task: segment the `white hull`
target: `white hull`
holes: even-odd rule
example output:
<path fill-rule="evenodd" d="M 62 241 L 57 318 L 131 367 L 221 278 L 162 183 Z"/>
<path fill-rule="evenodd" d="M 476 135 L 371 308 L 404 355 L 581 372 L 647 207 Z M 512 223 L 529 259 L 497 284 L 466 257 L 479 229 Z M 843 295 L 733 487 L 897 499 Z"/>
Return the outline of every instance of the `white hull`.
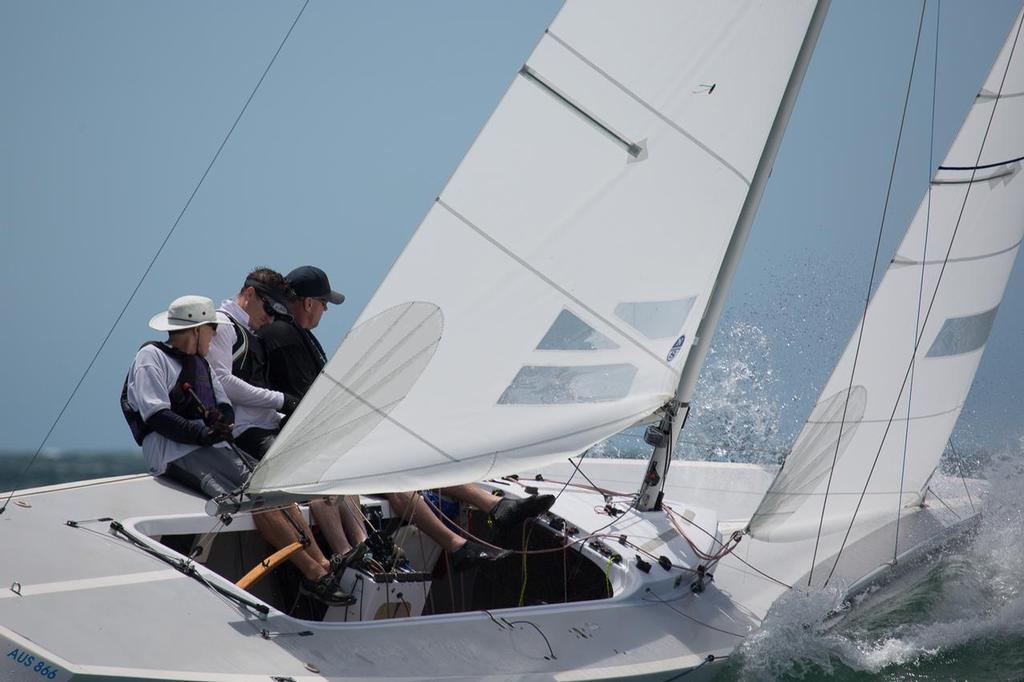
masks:
<path fill-rule="evenodd" d="M 728 656 L 759 623 L 784 588 L 729 556 L 715 569 L 715 580 L 701 595 L 691 592 L 692 574 L 655 565 L 643 573 L 634 560 L 637 552 L 617 541 L 619 534 L 678 565 L 695 565 L 695 557 L 661 512 L 623 514 L 596 539 L 622 556 L 622 564 L 610 564 L 589 545 L 582 551 L 606 574 L 615 596 L 605 599 L 363 622 L 317 622 L 293 618 L 272 607 L 265 620 L 109 531 L 110 522 L 88 520 L 111 517 L 141 536 L 211 531 L 218 523 L 203 513 L 204 500 L 147 475 L 55 486 L 19 493 L 0 521 L 5 550 L 0 575 L 1 679 L 23 680 L 158 679 L 162 680 L 325 679 L 413 679 L 656 680 L 699 666 L 709 656 Z M 693 511 L 695 524 L 716 523 L 726 536 L 749 516 L 774 474 L 754 465 L 675 462 L 667 497 L 677 512 Z M 900 527 L 902 555 L 917 555 L 952 533 L 962 532 L 976 520 L 959 480 L 932 483 L 960 518 L 942 504 L 906 511 Z M 879 547 L 893 545 L 891 523 L 866 536 L 852 539 L 836 574 L 851 590 L 890 571 L 860 558 L 886 555 Z M 604 504 L 599 494 L 573 486 L 560 497 L 552 512 L 587 535 L 613 519 L 594 510 Z M 644 461 L 586 460 L 585 473 L 600 486 L 629 491 L 640 477 Z M 795 544 L 767 544 L 744 538 L 735 554 L 755 566 L 784 566 Z M 230 542 L 252 524 L 244 515 L 222 530 L 216 542 Z M 806 577 L 806 567 L 791 566 L 773 576 L 792 584 Z M 545 469 L 546 478 L 563 482 L 572 470 L 568 464 Z M 688 681 L 713 676 L 721 666 L 712 663 L 687 676 Z M 228 581 L 198 565 L 204 580 L 232 589 Z M 563 486 L 524 478 L 522 483 L 557 492 Z M 562 576 L 531 576 L 530 580 L 562 582 Z M 699 530 L 690 537 L 700 546 Z"/>

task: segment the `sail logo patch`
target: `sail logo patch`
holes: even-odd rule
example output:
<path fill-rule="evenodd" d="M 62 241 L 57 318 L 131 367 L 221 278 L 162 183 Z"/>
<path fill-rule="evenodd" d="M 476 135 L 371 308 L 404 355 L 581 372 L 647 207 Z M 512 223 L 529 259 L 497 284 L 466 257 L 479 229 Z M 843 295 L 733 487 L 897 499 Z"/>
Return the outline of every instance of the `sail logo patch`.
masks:
<path fill-rule="evenodd" d="M 671 362 L 677 355 L 682 348 L 685 342 L 685 334 L 679 336 L 672 346 L 666 358 L 666 362 Z"/>

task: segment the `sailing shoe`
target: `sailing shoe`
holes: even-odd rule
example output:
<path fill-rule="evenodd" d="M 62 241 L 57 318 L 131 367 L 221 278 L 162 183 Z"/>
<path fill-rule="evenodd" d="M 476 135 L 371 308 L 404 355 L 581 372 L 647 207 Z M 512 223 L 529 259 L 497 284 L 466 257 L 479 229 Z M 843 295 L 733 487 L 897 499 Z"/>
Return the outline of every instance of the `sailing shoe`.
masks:
<path fill-rule="evenodd" d="M 367 553 L 369 549 L 365 542 L 362 542 L 343 554 L 333 554 L 330 560 L 330 567 L 329 572 L 336 578 L 340 578 L 348 567 L 358 567 Z"/>
<path fill-rule="evenodd" d="M 453 572 L 459 572 L 467 569 L 481 562 L 493 562 L 502 559 L 510 554 L 509 550 L 494 548 L 477 543 L 468 539 L 465 544 L 451 554 L 451 564 Z"/>
<path fill-rule="evenodd" d="M 356 598 L 342 590 L 338 585 L 332 573 L 328 572 L 316 580 L 312 580 L 302 577 L 299 587 L 300 594 L 310 597 L 329 606 L 349 606 L 356 603 Z"/>
<path fill-rule="evenodd" d="M 555 500 L 555 496 L 548 494 L 543 495 L 534 495 L 521 499 L 514 499 L 507 497 L 502 497 L 489 515 L 489 523 L 500 530 L 513 527 L 528 519 L 536 517 L 550 509 Z"/>

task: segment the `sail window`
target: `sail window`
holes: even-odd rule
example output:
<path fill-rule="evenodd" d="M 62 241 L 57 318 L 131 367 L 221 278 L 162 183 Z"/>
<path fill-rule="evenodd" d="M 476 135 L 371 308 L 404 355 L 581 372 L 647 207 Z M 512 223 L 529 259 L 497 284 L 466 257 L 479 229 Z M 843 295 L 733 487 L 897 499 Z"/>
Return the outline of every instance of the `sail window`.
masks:
<path fill-rule="evenodd" d="M 821 400 L 813 409 L 781 469 L 751 520 L 750 527 L 754 536 L 780 526 L 798 511 L 808 498 L 818 490 L 833 466 L 845 456 L 847 449 L 861 425 L 867 407 L 867 388 L 856 384 L 849 389 L 837 392 Z"/>
<path fill-rule="evenodd" d="M 563 309 L 538 345 L 536 350 L 597 350 L 618 348 L 618 345 L 596 330 L 570 311 Z"/>
<path fill-rule="evenodd" d="M 617 400 L 627 396 L 637 371 L 635 366 L 628 364 L 607 364 L 586 366 L 523 366 L 498 400 L 498 404 L 559 404 L 599 402 Z"/>
<path fill-rule="evenodd" d="M 695 301 L 695 297 L 663 301 L 623 302 L 618 304 L 615 309 L 615 315 L 651 339 L 675 338 L 682 327 Z"/>
<path fill-rule="evenodd" d="M 943 325 L 927 353 L 927 357 L 943 357 L 966 353 L 976 350 L 984 346 L 990 333 L 999 306 L 978 314 L 962 317 L 947 319 Z"/>

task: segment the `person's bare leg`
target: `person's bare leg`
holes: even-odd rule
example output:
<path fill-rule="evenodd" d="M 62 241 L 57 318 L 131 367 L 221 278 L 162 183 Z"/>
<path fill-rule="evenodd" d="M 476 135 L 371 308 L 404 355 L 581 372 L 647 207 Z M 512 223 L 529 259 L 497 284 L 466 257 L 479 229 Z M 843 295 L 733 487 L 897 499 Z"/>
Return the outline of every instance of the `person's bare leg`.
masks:
<path fill-rule="evenodd" d="M 429 537 L 449 552 L 453 552 L 466 544 L 466 540 L 453 532 L 437 517 L 418 493 L 391 493 L 387 495 L 389 502 L 393 508 L 401 517 L 410 521 Z"/>
<path fill-rule="evenodd" d="M 465 484 L 440 489 L 440 493 L 445 496 L 452 497 L 461 501 L 469 504 L 486 513 L 490 513 L 502 498 L 491 494 L 478 486 L 471 484 Z"/>
<path fill-rule="evenodd" d="M 312 530 L 304 515 L 301 512 L 296 504 L 292 504 L 284 508 L 283 513 L 289 514 L 289 516 L 309 540 L 303 551 L 314 561 L 318 563 L 323 568 L 325 573 L 330 567 L 330 562 L 324 555 L 315 541 Z M 296 540 L 298 535 L 296 532 Z"/>
<path fill-rule="evenodd" d="M 276 549 L 281 549 L 299 540 L 299 536 L 295 529 L 280 510 L 253 513 L 254 524 L 261 536 Z M 304 551 L 297 551 L 291 555 L 290 560 L 307 579 L 315 580 L 326 574 L 326 567 L 321 564 Z"/>
<path fill-rule="evenodd" d="M 310 502 L 310 510 L 313 517 L 327 541 L 333 552 L 342 555 L 351 550 L 352 546 L 346 534 L 346 529 L 342 523 L 342 519 L 339 514 L 342 510 L 343 504 L 339 504 L 344 499 L 335 496 L 326 499 Z"/>
<path fill-rule="evenodd" d="M 340 517 L 346 534 L 354 546 L 367 541 L 368 537 L 359 506 L 359 497 L 354 495 L 342 496 L 337 498 L 337 504 Z"/>
<path fill-rule="evenodd" d="M 441 493 L 472 505 L 489 515 L 489 523 L 493 523 L 499 529 L 512 527 L 527 520 L 548 511 L 555 501 L 555 496 L 548 494 L 533 494 L 523 498 L 515 498 L 508 496 L 501 497 L 489 494 L 481 487 L 471 484 L 439 489 Z"/>

